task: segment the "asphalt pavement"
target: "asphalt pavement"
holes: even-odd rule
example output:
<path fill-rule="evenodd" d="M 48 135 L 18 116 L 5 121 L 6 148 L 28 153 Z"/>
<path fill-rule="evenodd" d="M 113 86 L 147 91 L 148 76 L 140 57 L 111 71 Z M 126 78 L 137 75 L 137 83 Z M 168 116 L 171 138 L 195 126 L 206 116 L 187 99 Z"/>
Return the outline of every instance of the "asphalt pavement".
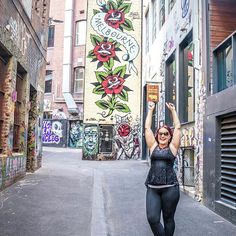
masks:
<path fill-rule="evenodd" d="M 62 148 L 48 148 L 44 148 L 43 165 L 39 170 L 34 173 L 29 173 L 24 178 L 0 193 L 0 236 L 152 236 L 149 226 L 146 219 L 145 204 L 145 197 L 146 189 L 144 185 L 145 179 L 149 168 L 146 162 L 133 160 L 127 161 L 89 161 L 81 160 L 81 150 Z M 180 201 L 177 208 L 175 220 L 176 224 L 175 236 L 236 236 L 236 226 L 216 214 L 201 204 L 185 194 L 181 193 Z"/>

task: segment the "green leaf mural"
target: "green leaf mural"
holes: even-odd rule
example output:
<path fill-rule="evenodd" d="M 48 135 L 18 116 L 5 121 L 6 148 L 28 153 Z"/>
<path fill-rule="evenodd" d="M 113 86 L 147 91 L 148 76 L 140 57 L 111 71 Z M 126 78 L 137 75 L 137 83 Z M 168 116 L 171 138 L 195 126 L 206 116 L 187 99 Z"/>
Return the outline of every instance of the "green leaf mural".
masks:
<path fill-rule="evenodd" d="M 130 112 L 130 108 L 125 104 L 121 103 L 117 103 L 115 106 L 115 108 L 116 110 L 121 112 L 126 113 Z"/>
<path fill-rule="evenodd" d="M 101 100 L 99 100 L 94 103 L 99 107 L 104 110 L 107 110 L 109 107 L 109 105 L 107 101 Z"/>
<path fill-rule="evenodd" d="M 131 7 L 131 3 L 125 3 L 121 4 L 118 8 L 118 10 L 120 10 L 125 13 L 129 13 Z"/>

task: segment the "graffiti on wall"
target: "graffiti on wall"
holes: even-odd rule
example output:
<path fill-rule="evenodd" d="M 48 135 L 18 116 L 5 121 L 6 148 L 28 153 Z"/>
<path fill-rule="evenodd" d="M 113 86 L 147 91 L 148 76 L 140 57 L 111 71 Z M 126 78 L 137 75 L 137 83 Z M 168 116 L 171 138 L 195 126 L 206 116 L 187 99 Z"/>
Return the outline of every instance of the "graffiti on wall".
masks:
<path fill-rule="evenodd" d="M 42 139 L 43 145 L 52 146 L 66 146 L 67 140 L 66 141 L 67 125 L 67 121 L 65 120 L 44 120 L 43 123 L 43 128 Z"/>
<path fill-rule="evenodd" d="M 99 147 L 98 140 L 98 126 L 96 125 L 85 125 L 84 128 L 83 145 L 83 159 L 93 160 L 97 158 L 98 150 L 98 145 Z"/>
<path fill-rule="evenodd" d="M 141 20 L 138 10 L 140 6 L 124 0 L 99 0 L 89 2 L 93 11 L 89 11 L 90 26 L 87 40 L 89 45 L 87 53 L 87 61 L 92 63 L 95 66 L 85 73 L 91 74 L 85 77 L 91 78 L 89 82 L 84 85 L 89 87 L 84 90 L 92 93 L 91 98 L 94 102 L 87 105 L 85 100 L 85 120 L 91 122 L 91 113 L 92 105 L 95 109 L 95 114 L 100 118 L 110 119 L 112 115 L 121 113 L 126 114 L 131 112 L 136 114 L 140 113 L 137 108 L 131 108 L 130 103 L 135 97 L 135 93 L 139 92 L 140 77 L 139 73 L 140 65 L 140 47 L 139 43 L 141 38 L 141 34 L 138 30 L 134 30 L 135 26 L 141 24 Z M 92 117 L 95 121 L 99 119 L 95 117 Z"/>
<path fill-rule="evenodd" d="M 19 156 L 15 157 L 7 157 L 6 162 L 5 173 L 4 180 L 6 185 L 7 185 L 13 182 L 15 178 L 16 178 L 25 174 L 26 168 L 26 157 L 24 156 Z"/>
<path fill-rule="evenodd" d="M 18 19 L 16 20 L 11 17 L 9 19 L 8 25 L 5 27 L 10 31 L 11 35 L 11 38 L 16 44 L 20 50 L 23 55 L 25 55 L 27 49 L 30 42 L 31 36 L 27 31 L 27 30 L 26 26 L 22 20 L 21 21 L 18 14 Z"/>
<path fill-rule="evenodd" d="M 27 157 L 27 170 L 30 171 L 34 171 L 37 165 L 36 158 L 36 151 L 37 147 L 36 136 L 36 131 L 38 115 L 37 108 L 37 93 L 35 90 L 34 93 L 31 91 L 30 96 L 30 102 L 29 119 L 28 130 L 28 134 Z"/>
<path fill-rule="evenodd" d="M 199 93 L 197 98 L 196 107 L 196 116 L 195 127 L 196 125 L 195 134 L 195 161 L 194 165 L 195 171 L 195 180 L 194 178 L 195 186 L 195 198 L 200 201 L 202 197 L 203 169 L 203 127 L 205 110 L 205 102 L 207 94 L 206 91 L 207 91 L 202 78 L 200 81 L 199 79 Z"/>
<path fill-rule="evenodd" d="M 141 145 L 140 136 L 140 124 L 139 120 L 133 121 L 131 116 L 127 115 L 123 117 L 116 115 L 116 124 L 114 127 L 114 131 L 115 151 L 116 159 L 118 160 L 135 159 L 139 159 L 140 157 L 141 150 L 140 143 Z"/>
<path fill-rule="evenodd" d="M 195 146 L 195 132 L 194 127 L 188 127 L 190 128 L 186 128 L 182 129 L 181 144 L 182 147 Z"/>
<path fill-rule="evenodd" d="M 83 137 L 83 127 L 80 121 L 70 121 L 69 134 L 69 147 L 77 148 L 82 147 Z"/>

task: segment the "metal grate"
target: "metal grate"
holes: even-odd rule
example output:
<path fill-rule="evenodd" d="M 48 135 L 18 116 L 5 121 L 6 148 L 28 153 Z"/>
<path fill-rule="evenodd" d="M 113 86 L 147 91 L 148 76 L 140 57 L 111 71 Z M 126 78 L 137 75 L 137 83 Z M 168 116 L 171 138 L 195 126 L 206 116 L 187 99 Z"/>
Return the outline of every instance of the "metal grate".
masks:
<path fill-rule="evenodd" d="M 233 206 L 236 206 L 236 114 L 233 115 L 225 117 L 221 120 L 221 200 L 222 200 L 229 204 Z"/>

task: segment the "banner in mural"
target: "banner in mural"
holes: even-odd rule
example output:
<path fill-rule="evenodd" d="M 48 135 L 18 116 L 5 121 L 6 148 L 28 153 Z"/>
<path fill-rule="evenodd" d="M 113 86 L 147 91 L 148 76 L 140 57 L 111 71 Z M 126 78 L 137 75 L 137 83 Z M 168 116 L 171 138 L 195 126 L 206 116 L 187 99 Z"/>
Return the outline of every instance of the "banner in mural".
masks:
<path fill-rule="evenodd" d="M 88 20 L 87 37 L 86 50 L 87 50 L 85 82 L 85 98 L 88 97 L 91 99 L 85 99 L 84 104 L 84 123 L 113 123 L 113 119 L 115 115 L 121 115 L 132 114 L 133 117 L 140 117 L 140 111 L 141 61 L 141 1 L 109 0 L 88 0 Z M 135 106 L 131 105 L 138 104 Z"/>

